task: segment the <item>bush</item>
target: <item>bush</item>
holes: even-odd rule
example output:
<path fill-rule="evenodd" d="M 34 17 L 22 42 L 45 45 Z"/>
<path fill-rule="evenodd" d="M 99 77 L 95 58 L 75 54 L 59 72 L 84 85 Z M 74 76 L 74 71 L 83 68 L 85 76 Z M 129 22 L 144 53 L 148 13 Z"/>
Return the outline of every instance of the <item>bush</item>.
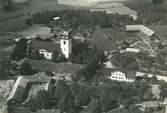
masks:
<path fill-rule="evenodd" d="M 19 71 L 21 75 L 31 75 L 33 73 L 32 68 L 32 67 L 28 62 L 24 62 L 20 67 L 20 70 Z"/>

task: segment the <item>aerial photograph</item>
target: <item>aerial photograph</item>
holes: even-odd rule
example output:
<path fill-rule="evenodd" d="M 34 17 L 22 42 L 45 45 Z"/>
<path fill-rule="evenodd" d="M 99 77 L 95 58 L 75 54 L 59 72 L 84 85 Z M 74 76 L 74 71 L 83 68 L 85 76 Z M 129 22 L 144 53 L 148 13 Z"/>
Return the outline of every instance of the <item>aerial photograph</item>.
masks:
<path fill-rule="evenodd" d="M 0 0 L 0 113 L 167 113 L 167 0 Z"/>

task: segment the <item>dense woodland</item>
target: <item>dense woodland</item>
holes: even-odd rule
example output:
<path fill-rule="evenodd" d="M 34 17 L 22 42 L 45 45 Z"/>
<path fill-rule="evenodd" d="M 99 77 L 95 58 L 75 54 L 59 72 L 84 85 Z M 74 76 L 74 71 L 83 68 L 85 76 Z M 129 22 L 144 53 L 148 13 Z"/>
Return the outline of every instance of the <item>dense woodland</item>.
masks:
<path fill-rule="evenodd" d="M 99 86 L 83 85 L 75 82 L 69 85 L 68 85 L 63 81 L 59 81 L 56 85 L 56 89 L 54 90 L 53 95 L 49 95 L 47 92 L 43 91 L 38 92 L 37 96 L 33 98 L 31 98 L 31 101 L 24 107 L 28 107 L 31 111 L 36 111 L 37 109 L 48 108 L 59 108 L 62 112 L 73 113 L 77 113 L 81 111 L 84 113 L 99 113 L 108 112 L 114 109 L 119 108 L 120 105 L 123 105 L 127 108 L 122 111 L 122 112 L 129 111 L 132 113 L 132 111 L 138 111 L 134 113 L 141 113 L 134 105 L 134 104 L 142 101 L 148 99 L 152 98 L 151 97 L 149 92 L 145 96 L 145 92 L 147 92 L 148 87 L 146 84 L 142 84 L 138 83 L 132 84 L 113 82 L 111 82 L 105 85 L 101 86 Z M 15 109 L 11 107 L 13 107 L 16 105 L 11 105 L 10 110 Z M 54 100 L 54 103 L 50 104 L 51 100 Z M 84 106 L 88 106 L 85 109 Z"/>
<path fill-rule="evenodd" d="M 91 12 L 87 10 L 64 10 L 62 11 L 57 11 L 47 12 L 39 13 L 32 15 L 32 21 L 33 19 L 34 23 L 43 24 L 49 24 L 50 21 L 55 17 L 60 17 L 60 20 L 58 20 L 57 24 L 61 26 L 63 26 L 67 28 L 72 28 L 74 29 L 83 26 L 86 28 L 93 28 L 91 29 L 98 27 L 107 27 L 122 26 L 126 24 L 131 24 L 133 23 L 133 19 L 130 17 L 126 15 L 121 15 L 123 16 L 116 14 L 108 15 L 104 12 Z"/>

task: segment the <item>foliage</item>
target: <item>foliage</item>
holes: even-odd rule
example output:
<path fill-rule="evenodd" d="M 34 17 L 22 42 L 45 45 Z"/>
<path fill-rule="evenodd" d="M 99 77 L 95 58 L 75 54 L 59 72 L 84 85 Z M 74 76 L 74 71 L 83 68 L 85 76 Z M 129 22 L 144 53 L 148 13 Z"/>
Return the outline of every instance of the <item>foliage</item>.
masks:
<path fill-rule="evenodd" d="M 11 0 L 8 0 L 10 1 L 6 1 L 8 2 L 2 6 L 4 7 L 2 7 L 4 11 L 10 12 L 15 10 L 15 9 Z"/>
<path fill-rule="evenodd" d="M 49 23 L 52 18 L 54 17 L 58 17 L 62 18 L 58 21 L 58 24 L 67 28 L 71 28 L 75 29 L 79 27 L 80 26 L 85 26 L 87 28 L 91 27 L 92 28 L 96 28 L 96 26 L 104 27 L 108 27 L 119 26 L 127 24 L 132 24 L 133 20 L 132 18 L 126 15 L 122 15 L 114 14 L 108 15 L 104 12 L 91 12 L 87 10 L 71 10 L 67 9 L 69 10 L 58 11 L 54 11 L 41 13 L 36 13 L 38 14 L 33 15 L 33 20 L 37 23 L 44 24 Z M 114 21 L 111 21 L 112 20 Z"/>
<path fill-rule="evenodd" d="M 5 65 L 6 62 L 2 59 L 0 59 L 0 78 L 4 78 L 5 76 L 6 64 Z"/>
<path fill-rule="evenodd" d="M 147 90 L 144 96 L 144 99 L 147 100 L 151 100 L 153 96 L 152 90 L 150 89 L 148 90 Z"/>
<path fill-rule="evenodd" d="M 87 103 L 89 103 L 91 99 L 90 94 L 87 89 L 86 87 L 78 85 L 77 83 L 72 83 L 74 84 L 71 84 L 72 95 L 73 94 L 75 98 L 75 104 L 79 106 L 85 106 L 89 104 Z"/>
<path fill-rule="evenodd" d="M 65 111 L 66 112 L 71 113 L 75 111 L 75 113 L 77 113 L 75 109 L 75 107 L 74 103 L 75 105 L 74 100 L 74 96 L 70 93 L 72 92 L 65 92 L 67 93 L 63 94 L 62 98 L 60 98 L 58 105 L 58 106 L 61 111 Z"/>
<path fill-rule="evenodd" d="M 12 60 L 19 60 L 25 57 L 26 57 L 27 51 L 27 39 L 23 39 L 25 38 L 21 39 L 20 40 L 20 41 L 16 43 L 15 49 L 14 50 L 10 57 Z"/>
<path fill-rule="evenodd" d="M 126 54 L 116 53 L 112 56 L 111 60 L 113 64 L 114 65 L 118 67 L 119 68 L 121 68 L 129 70 L 136 70 L 137 72 L 138 68 L 139 70 L 138 63 L 135 58 L 132 54 L 124 53 Z"/>
<path fill-rule="evenodd" d="M 110 100 L 112 99 L 111 96 L 111 92 L 109 88 L 106 88 L 102 89 L 102 91 L 100 95 L 100 99 L 98 100 L 100 100 L 101 110 L 103 112 L 108 112 L 108 111 L 119 107 L 119 105 L 117 101 L 118 100 Z"/>
<path fill-rule="evenodd" d="M 69 91 L 69 87 L 66 83 L 65 81 L 61 80 L 57 82 L 59 83 L 56 84 L 56 89 L 54 93 L 55 99 L 56 97 L 59 101 L 61 99 L 63 95 L 61 94 L 64 94 Z"/>
<path fill-rule="evenodd" d="M 54 51 L 52 58 L 52 61 L 56 63 L 61 62 L 67 61 L 66 60 L 65 56 L 62 52 L 56 51 Z"/>
<path fill-rule="evenodd" d="M 77 113 L 77 110 L 75 104 L 75 100 L 74 96 L 73 96 L 71 91 L 69 87 L 65 82 L 66 81 L 59 81 L 57 85 L 56 90 L 54 94 L 54 99 L 55 97 L 58 101 L 58 108 L 63 112 L 73 113 Z"/>
<path fill-rule="evenodd" d="M 28 25 L 32 25 L 33 24 L 33 20 L 28 18 L 28 19 L 25 20 L 25 24 Z"/>
<path fill-rule="evenodd" d="M 45 58 L 39 53 L 39 50 L 36 50 L 30 47 L 28 49 L 28 57 L 31 59 L 37 60 L 41 60 Z"/>
<path fill-rule="evenodd" d="M 19 71 L 21 75 L 31 75 L 33 71 L 32 68 L 32 67 L 28 62 L 24 62 L 20 67 L 20 70 Z"/>
<path fill-rule="evenodd" d="M 111 100 L 116 100 L 121 104 L 129 106 L 131 104 L 137 102 L 141 102 L 144 98 L 144 94 L 147 89 L 148 86 L 145 84 L 136 83 L 136 84 L 121 83 L 117 82 L 113 82 L 108 84 L 107 84 L 101 88 L 101 90 L 105 90 L 109 92 L 111 96 L 111 98 L 110 96 Z"/>
<path fill-rule="evenodd" d="M 160 4 L 164 2 L 166 0 L 151 0 L 154 2 L 152 3 L 159 4 Z"/>
<path fill-rule="evenodd" d="M 88 80 L 90 80 L 94 75 L 97 69 L 101 67 L 106 59 L 105 54 L 104 56 L 104 51 L 99 49 L 95 46 L 94 48 L 89 48 L 87 43 L 82 43 L 75 48 L 79 49 L 75 51 L 70 58 L 70 61 L 74 63 L 82 64 L 86 64 L 86 65 L 83 69 L 78 72 L 78 78 L 76 78 L 77 80 L 81 78 L 82 77 L 83 77 Z M 77 51 L 80 50 L 79 52 Z"/>
<path fill-rule="evenodd" d="M 100 106 L 100 104 L 98 100 L 96 99 L 92 99 L 90 103 L 89 104 L 87 110 L 88 108 L 88 113 L 101 113 Z"/>

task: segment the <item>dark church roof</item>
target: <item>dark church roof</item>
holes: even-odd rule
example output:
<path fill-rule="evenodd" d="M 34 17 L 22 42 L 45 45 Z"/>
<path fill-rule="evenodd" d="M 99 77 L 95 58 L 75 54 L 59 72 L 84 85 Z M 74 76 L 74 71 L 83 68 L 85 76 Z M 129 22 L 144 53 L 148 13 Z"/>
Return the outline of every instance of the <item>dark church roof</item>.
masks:
<path fill-rule="evenodd" d="M 54 52 L 56 50 L 60 50 L 60 43 L 56 43 L 43 41 L 33 40 L 30 45 L 32 47 L 37 50 L 43 49 L 48 51 L 49 52 Z"/>

